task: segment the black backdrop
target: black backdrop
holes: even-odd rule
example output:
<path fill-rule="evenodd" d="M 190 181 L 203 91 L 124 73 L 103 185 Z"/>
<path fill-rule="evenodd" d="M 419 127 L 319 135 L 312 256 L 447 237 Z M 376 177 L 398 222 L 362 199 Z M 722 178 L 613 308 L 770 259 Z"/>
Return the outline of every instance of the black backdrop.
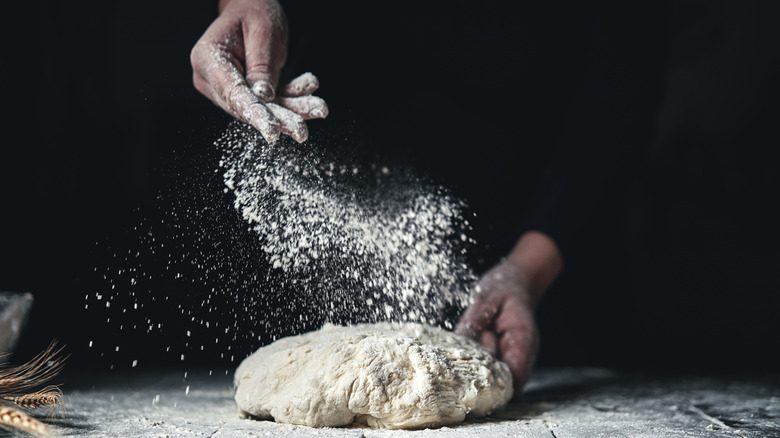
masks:
<path fill-rule="evenodd" d="M 165 322 L 166 330 L 117 329 L 117 309 L 96 311 L 95 294 L 123 296 L 129 257 L 145 249 L 138 236 L 154 226 L 158 244 L 172 234 L 183 247 L 229 239 L 222 271 L 251 270 L 252 244 L 213 175 L 219 154 L 212 145 L 230 119 L 192 88 L 189 50 L 217 13 L 212 2 L 167 1 L 153 6 L 131 2 L 41 2 L 34 9 L 10 13 L 5 30 L 10 46 L 4 57 L 6 112 L 3 118 L 0 290 L 33 291 L 37 302 L 20 348 L 21 356 L 39 350 L 54 336 L 67 343 L 78 366 L 126 367 L 138 358 L 142 366 L 181 364 L 180 352 L 187 352 L 184 365 L 231 364 L 229 355 L 241 356 L 269 339 L 235 343 L 227 356 L 196 348 L 212 341 L 187 337 L 188 320 L 177 315 L 178 304 L 151 305 L 153 299 L 195 307 L 215 281 L 204 287 L 186 249 L 166 249 L 179 260 L 176 269 L 192 282 L 173 281 L 163 273 L 168 263 L 160 255 L 143 259 L 145 272 L 155 277 L 137 288 L 147 306 L 133 324 Z M 666 86 L 653 143 L 635 153 L 639 159 L 592 217 L 584 217 L 567 253 L 565 271 L 539 309 L 542 340 L 541 364 L 777 369 L 780 299 L 777 198 L 780 175 L 777 162 L 778 32 L 771 19 L 779 11 L 770 3 L 684 1 L 664 12 L 669 28 L 656 38 L 668 51 L 661 67 Z M 310 123 L 311 139 L 326 148 L 347 145 L 411 162 L 422 171 L 459 190 L 475 206 L 489 210 L 476 233 L 482 244 L 473 261 L 481 271 L 503 254 L 521 228 L 522 216 L 538 187 L 548 148 L 532 146 L 555 133 L 560 120 L 539 116 L 534 125 L 517 114 L 518 85 L 504 44 L 548 27 L 528 14 L 521 27 L 494 2 L 484 2 L 480 8 L 450 1 L 446 14 L 432 7 L 387 11 L 384 6 L 288 2 L 291 42 L 286 79 L 306 70 L 318 74 L 332 117 Z M 563 17 L 547 36 L 564 47 L 582 37 L 577 13 L 560 6 L 543 17 Z M 484 113 L 479 128 L 463 125 L 458 104 Z M 217 211 L 206 215 L 178 214 L 188 205 Z M 463 52 L 435 44 L 453 37 Z M 217 224 L 236 233 L 209 232 Z M 221 318 L 235 317 L 223 307 Z"/>

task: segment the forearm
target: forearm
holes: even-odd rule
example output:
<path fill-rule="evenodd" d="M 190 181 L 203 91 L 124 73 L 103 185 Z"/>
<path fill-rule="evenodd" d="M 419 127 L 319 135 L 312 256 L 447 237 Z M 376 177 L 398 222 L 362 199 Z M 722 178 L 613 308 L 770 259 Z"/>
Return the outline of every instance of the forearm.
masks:
<path fill-rule="evenodd" d="M 518 270 L 530 295 L 532 308 L 535 308 L 546 291 L 561 271 L 563 266 L 563 258 L 555 242 L 546 234 L 536 231 L 528 231 L 521 236 L 507 258 L 508 262 L 512 263 Z"/>

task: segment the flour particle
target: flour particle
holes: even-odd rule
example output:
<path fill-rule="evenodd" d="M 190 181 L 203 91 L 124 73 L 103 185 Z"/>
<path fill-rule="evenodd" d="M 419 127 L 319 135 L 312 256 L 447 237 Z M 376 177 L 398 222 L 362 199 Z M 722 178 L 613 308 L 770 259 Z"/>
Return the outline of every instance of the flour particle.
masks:
<path fill-rule="evenodd" d="M 234 207 L 258 238 L 272 278 L 293 293 L 309 295 L 317 300 L 319 310 L 328 321 L 374 322 L 388 320 L 418 322 L 452 327 L 443 315 L 450 309 L 462 309 L 467 304 L 468 290 L 475 278 L 465 261 L 466 234 L 469 230 L 468 221 L 462 218 L 463 205 L 444 190 L 404 171 L 373 164 L 368 165 L 328 156 L 324 147 L 296 144 L 283 140 L 269 146 L 256 131 L 235 122 L 216 143 L 224 152 L 220 162 L 227 191 L 234 193 Z"/>

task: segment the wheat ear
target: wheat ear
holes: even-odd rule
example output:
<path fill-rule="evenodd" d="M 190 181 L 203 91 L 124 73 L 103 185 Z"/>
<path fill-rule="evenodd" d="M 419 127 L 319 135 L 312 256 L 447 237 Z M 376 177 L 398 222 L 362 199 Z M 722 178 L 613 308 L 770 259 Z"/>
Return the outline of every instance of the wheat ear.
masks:
<path fill-rule="evenodd" d="M 45 424 L 21 411 L 14 408 L 0 406 L 0 426 L 10 429 L 28 433 L 32 435 L 45 435 L 50 434 L 50 430 Z"/>
<path fill-rule="evenodd" d="M 13 403 L 20 407 L 28 409 L 33 409 L 46 406 L 50 406 L 49 418 L 53 415 L 55 408 L 59 407 L 64 417 L 64 403 L 62 391 L 56 386 L 49 386 L 33 393 L 15 396 L 4 396 L 3 399 Z"/>
<path fill-rule="evenodd" d="M 52 341 L 48 348 L 26 363 L 21 365 L 3 370 L 0 370 L 0 396 L 11 395 L 33 387 L 41 385 L 57 375 L 62 369 L 67 356 L 63 357 L 59 356 L 64 347 L 56 347 L 56 341 Z"/>

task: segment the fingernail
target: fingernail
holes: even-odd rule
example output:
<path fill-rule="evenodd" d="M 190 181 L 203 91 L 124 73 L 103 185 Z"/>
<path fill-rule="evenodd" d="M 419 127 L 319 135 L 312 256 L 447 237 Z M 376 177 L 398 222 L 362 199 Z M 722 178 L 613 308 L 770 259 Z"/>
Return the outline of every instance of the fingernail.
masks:
<path fill-rule="evenodd" d="M 261 80 L 255 83 L 252 87 L 252 92 L 262 100 L 262 101 L 267 102 L 273 101 L 275 97 L 275 90 L 269 82 Z"/>

